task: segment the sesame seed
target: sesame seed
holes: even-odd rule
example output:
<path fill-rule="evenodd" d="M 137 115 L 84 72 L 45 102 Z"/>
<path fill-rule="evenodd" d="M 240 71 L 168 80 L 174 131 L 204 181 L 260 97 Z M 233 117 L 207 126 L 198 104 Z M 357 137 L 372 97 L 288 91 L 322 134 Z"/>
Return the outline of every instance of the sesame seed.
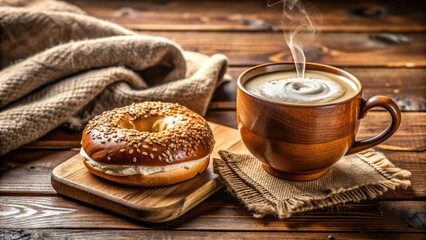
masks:
<path fill-rule="evenodd" d="M 135 157 L 133 157 L 133 162 L 136 162 L 137 160 L 137 158 Z"/>
<path fill-rule="evenodd" d="M 143 155 L 148 155 L 148 153 L 146 152 L 142 152 Z"/>
<path fill-rule="evenodd" d="M 152 153 L 150 154 L 149 154 L 152 159 L 154 159 L 154 155 Z"/>
<path fill-rule="evenodd" d="M 112 159 L 110 157 L 106 157 L 108 158 L 106 159 L 110 161 Z"/>
<path fill-rule="evenodd" d="M 165 154 L 167 158 L 175 151 L 185 150 L 188 156 L 195 155 L 194 151 L 201 147 L 207 150 L 211 150 L 214 140 L 211 131 L 206 121 L 200 116 L 192 112 L 185 107 L 175 104 L 156 102 L 143 102 L 141 103 L 134 103 L 131 105 L 103 112 L 102 114 L 94 117 L 87 125 L 85 133 L 94 140 L 99 139 L 99 142 L 103 143 L 115 141 L 115 143 L 124 142 L 129 146 L 119 150 L 121 152 L 130 151 L 135 151 L 140 152 L 144 149 L 149 150 L 146 146 L 156 144 L 164 147 L 165 152 L 161 156 L 162 160 Z M 179 123 L 170 128 L 155 134 L 147 132 L 123 129 L 121 122 L 130 120 L 135 121 L 141 121 L 152 116 L 176 116 L 171 122 Z M 152 152 L 162 151 L 156 148 L 152 148 Z"/>
<path fill-rule="evenodd" d="M 129 152 L 129 154 L 133 154 L 134 150 L 132 149 L 130 149 Z"/>

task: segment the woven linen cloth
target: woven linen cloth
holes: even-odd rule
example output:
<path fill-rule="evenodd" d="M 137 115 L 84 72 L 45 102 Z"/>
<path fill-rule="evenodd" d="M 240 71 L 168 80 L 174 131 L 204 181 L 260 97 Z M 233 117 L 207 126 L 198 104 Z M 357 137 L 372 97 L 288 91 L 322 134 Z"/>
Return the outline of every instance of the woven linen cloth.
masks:
<path fill-rule="evenodd" d="M 138 34 L 109 22 L 90 17 L 77 7 L 64 2 L 44 0 L 0 0 L 0 155 L 36 139 L 62 124 L 74 129 L 81 129 L 94 116 L 108 109 L 148 100 L 154 101 L 177 102 L 202 115 L 206 113 L 208 105 L 217 86 L 230 77 L 226 75 L 227 61 L 225 56 L 219 54 L 209 57 L 198 53 L 183 51 L 179 45 L 165 38 Z"/>
<path fill-rule="evenodd" d="M 407 179 L 412 174 L 408 171 L 396 167 L 381 153 L 370 149 L 360 153 L 344 157 L 331 167 L 329 172 L 317 180 L 302 182 L 289 181 L 277 178 L 264 171 L 259 160 L 251 155 L 234 154 L 226 151 L 219 151 L 221 159 L 214 159 L 214 170 L 220 177 L 231 193 L 243 203 L 253 216 L 259 218 L 269 215 L 273 215 L 281 219 L 287 218 L 294 214 L 350 202 L 356 202 L 368 199 L 373 199 L 380 196 L 389 190 L 395 190 L 399 188 L 407 189 L 412 183 Z"/>

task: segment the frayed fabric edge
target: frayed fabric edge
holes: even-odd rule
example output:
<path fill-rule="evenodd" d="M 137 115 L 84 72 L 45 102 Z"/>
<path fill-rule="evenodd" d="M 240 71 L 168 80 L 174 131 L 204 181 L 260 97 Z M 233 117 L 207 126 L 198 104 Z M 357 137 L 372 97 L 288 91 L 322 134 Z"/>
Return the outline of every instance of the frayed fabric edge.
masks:
<path fill-rule="evenodd" d="M 370 149 L 357 154 L 360 159 L 368 164 L 380 173 L 386 180 L 375 183 L 368 183 L 347 189 L 330 189 L 330 193 L 322 198 L 300 195 L 281 201 L 277 199 L 262 186 L 247 176 L 236 164 L 233 154 L 225 151 L 220 151 L 219 153 L 222 159 L 214 159 L 214 170 L 220 176 L 230 192 L 240 200 L 244 204 L 254 217 L 261 218 L 270 215 L 274 215 L 280 219 L 284 219 L 289 217 L 295 213 L 299 213 L 345 203 L 350 202 L 358 202 L 364 200 L 377 198 L 390 190 L 405 189 L 412 185 L 408 179 L 412 174 L 408 171 L 395 167 L 383 154 L 372 149 Z"/>

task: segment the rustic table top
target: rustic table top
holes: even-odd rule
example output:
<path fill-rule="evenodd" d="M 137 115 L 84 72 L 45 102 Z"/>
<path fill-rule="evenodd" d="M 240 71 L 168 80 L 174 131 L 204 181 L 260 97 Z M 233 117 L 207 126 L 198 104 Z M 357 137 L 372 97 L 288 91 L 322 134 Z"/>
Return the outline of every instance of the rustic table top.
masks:
<path fill-rule="evenodd" d="M 67 237 L 86 238 L 165 238 L 172 237 L 190 239 L 237 239 L 272 238 L 355 239 L 376 238 L 425 239 L 426 187 L 426 25 L 424 1 L 315 1 L 316 6 L 321 10 L 323 19 L 321 36 L 306 50 L 307 60 L 340 67 L 352 73 L 362 81 L 365 87 L 364 96 L 387 95 L 397 102 L 402 111 L 402 124 L 397 133 L 378 148 L 396 165 L 412 172 L 412 186 L 407 190 L 387 193 L 377 200 L 352 203 L 298 215 L 284 221 L 271 218 L 265 219 L 255 219 L 226 190 L 221 190 L 175 221 L 158 224 L 137 222 L 58 195 L 50 185 L 50 174 L 53 168 L 77 153 L 81 134 L 60 127 L 34 143 L 0 157 L 0 238 Z M 235 111 L 235 80 L 242 71 L 251 66 L 267 62 L 291 60 L 291 55 L 283 40 L 280 7 L 268 8 L 265 1 L 100 1 L 70 0 L 93 16 L 111 21 L 144 34 L 163 36 L 178 42 L 184 49 L 208 54 L 221 53 L 228 56 L 230 64 L 229 73 L 235 79 L 217 90 L 206 117 L 210 121 L 236 128 Z M 370 112 L 362 122 L 358 136 L 362 138 L 378 133 L 388 125 L 388 113 L 378 110 Z"/>

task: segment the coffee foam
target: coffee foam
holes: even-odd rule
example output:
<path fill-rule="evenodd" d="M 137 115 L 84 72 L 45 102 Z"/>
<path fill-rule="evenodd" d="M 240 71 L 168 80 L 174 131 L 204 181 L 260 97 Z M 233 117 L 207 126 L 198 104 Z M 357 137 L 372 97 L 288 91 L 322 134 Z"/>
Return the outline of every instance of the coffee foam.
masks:
<path fill-rule="evenodd" d="M 311 70 L 307 70 L 305 78 L 298 78 L 295 72 L 288 71 L 269 73 L 261 75 L 249 81 L 244 85 L 247 90 L 254 94 L 264 98 L 287 103 L 308 104 L 320 104 L 337 102 L 341 100 L 349 98 L 355 94 L 357 88 L 355 83 L 343 77 L 330 73 Z"/>
<path fill-rule="evenodd" d="M 331 80 L 307 77 L 303 79 L 297 78 L 285 78 L 272 80 L 264 83 L 259 87 L 258 94 L 263 97 L 270 98 L 279 101 L 302 103 L 326 103 L 341 98 L 347 90 L 338 83 Z"/>

